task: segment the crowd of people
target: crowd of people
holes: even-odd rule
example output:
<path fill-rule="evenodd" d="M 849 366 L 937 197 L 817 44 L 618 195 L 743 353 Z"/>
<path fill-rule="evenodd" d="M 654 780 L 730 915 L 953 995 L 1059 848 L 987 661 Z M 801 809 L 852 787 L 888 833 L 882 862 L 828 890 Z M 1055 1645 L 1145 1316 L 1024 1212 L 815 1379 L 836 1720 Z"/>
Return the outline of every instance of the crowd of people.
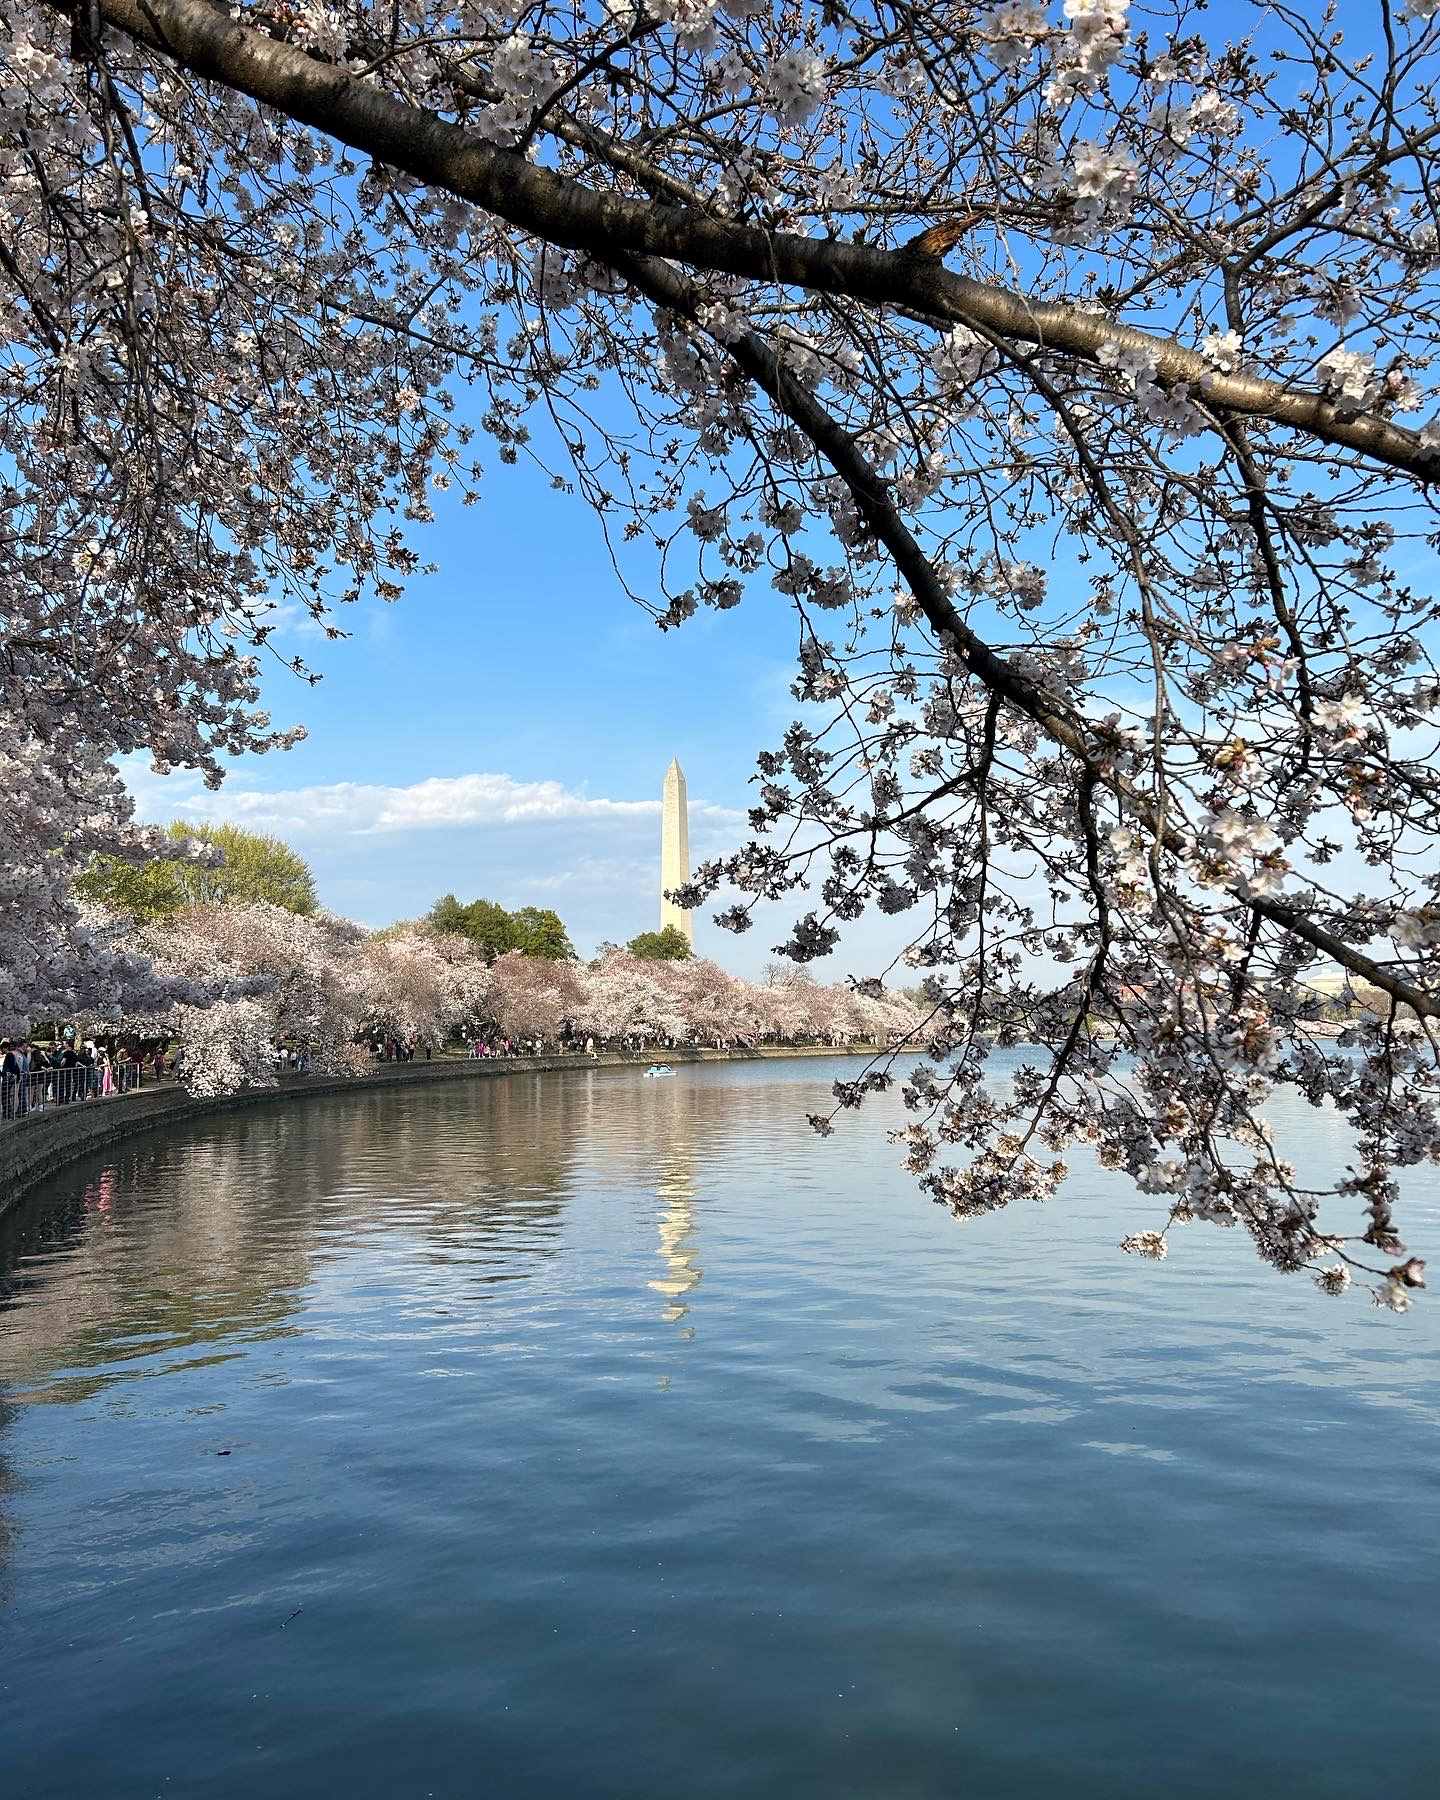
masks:
<path fill-rule="evenodd" d="M 135 1044 L 76 1037 L 69 1031 L 55 1042 L 0 1039 L 0 1120 L 10 1121 L 47 1108 L 98 1099 L 132 1091 L 144 1083 L 185 1077 L 183 1049 L 162 1044 Z M 447 1054 L 461 1048 L 469 1059 L 536 1057 L 549 1053 L 595 1056 L 602 1046 L 638 1054 L 657 1045 L 676 1048 L 675 1038 L 642 1033 L 620 1035 L 601 1046 L 594 1036 L 565 1023 L 553 1044 L 542 1036 L 460 1035 Z M 432 1060 L 438 1049 L 433 1038 L 388 1035 L 366 1041 L 374 1060 L 385 1063 Z M 306 1074 L 313 1070 L 309 1047 L 299 1042 L 272 1043 L 270 1060 L 277 1073 Z"/>
<path fill-rule="evenodd" d="M 146 1079 L 161 1080 L 170 1069 L 164 1045 L 145 1047 L 88 1038 L 78 1040 L 69 1032 L 50 1044 L 32 1039 L 0 1040 L 0 1118 L 10 1120 L 46 1107 L 93 1100 L 129 1091 Z"/>
<path fill-rule="evenodd" d="M 473 1037 L 461 1032 L 458 1042 L 463 1045 L 465 1056 L 470 1059 L 499 1057 L 538 1056 L 545 1052 L 544 1040 L 539 1037 L 514 1038 L 507 1036 Z M 420 1058 L 430 1062 L 437 1051 L 433 1039 L 412 1035 L 407 1037 L 386 1036 L 371 1043 L 371 1050 L 376 1060 L 387 1062 L 408 1062 Z M 449 1053 L 454 1054 L 456 1043 L 451 1041 Z"/>
<path fill-rule="evenodd" d="M 539 1037 L 519 1039 L 508 1037 L 464 1039 L 468 1058 L 477 1059 L 497 1057 L 538 1056 L 544 1053 L 545 1047 L 544 1040 Z M 576 1046 L 562 1042 L 560 1049 L 572 1048 Z"/>

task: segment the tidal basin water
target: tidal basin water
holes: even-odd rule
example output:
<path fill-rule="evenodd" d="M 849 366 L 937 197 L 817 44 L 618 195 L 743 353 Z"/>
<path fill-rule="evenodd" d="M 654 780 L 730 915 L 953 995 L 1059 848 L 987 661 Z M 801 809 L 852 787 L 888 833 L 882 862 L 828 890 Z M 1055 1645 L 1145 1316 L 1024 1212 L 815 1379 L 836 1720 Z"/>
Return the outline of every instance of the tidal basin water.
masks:
<path fill-rule="evenodd" d="M 8 1798 L 485 1796 L 522 1800 L 1205 1796 L 1440 1795 L 1440 1296 L 1400 1319 L 1262 1270 L 1239 1236 L 1191 1226 L 1158 1267 L 1119 1254 L 1123 1231 L 1158 1222 L 1111 1178 L 1081 1165 L 1061 1199 L 962 1228 L 918 1195 L 883 1136 L 901 1112 L 887 1101 L 818 1142 L 804 1123 L 844 1064 L 807 1062 L 686 1067 L 667 1082 L 606 1070 L 301 1102 L 175 1130 L 59 1177 L 4 1231 L 0 1272 L 0 1792 Z M 1417 1253 L 1440 1248 L 1435 1183 L 1417 1183 L 1407 1208 Z M 1343 1151 L 1334 1122 L 1296 1111 L 1295 1133 L 1319 1164 Z"/>

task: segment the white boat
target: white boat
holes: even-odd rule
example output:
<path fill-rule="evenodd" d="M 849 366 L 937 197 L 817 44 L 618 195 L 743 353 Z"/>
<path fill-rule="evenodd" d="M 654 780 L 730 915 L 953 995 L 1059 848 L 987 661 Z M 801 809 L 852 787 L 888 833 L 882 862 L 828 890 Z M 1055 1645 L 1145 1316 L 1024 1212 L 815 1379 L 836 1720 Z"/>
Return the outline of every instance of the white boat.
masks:
<path fill-rule="evenodd" d="M 672 1076 L 674 1072 L 669 1065 L 651 1065 L 644 1073 L 644 1078 L 649 1079 Z"/>

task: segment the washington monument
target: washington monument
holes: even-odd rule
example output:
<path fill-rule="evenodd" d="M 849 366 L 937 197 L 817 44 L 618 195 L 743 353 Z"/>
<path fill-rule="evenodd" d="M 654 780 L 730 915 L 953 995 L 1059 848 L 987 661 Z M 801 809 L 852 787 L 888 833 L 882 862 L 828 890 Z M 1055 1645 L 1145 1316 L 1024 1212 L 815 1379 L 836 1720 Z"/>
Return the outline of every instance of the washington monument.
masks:
<path fill-rule="evenodd" d="M 662 797 L 660 930 L 673 925 L 693 948 L 693 915 L 665 898 L 666 893 L 688 882 L 690 874 L 688 839 L 688 803 L 685 777 L 677 759 L 672 758 L 664 779 Z"/>

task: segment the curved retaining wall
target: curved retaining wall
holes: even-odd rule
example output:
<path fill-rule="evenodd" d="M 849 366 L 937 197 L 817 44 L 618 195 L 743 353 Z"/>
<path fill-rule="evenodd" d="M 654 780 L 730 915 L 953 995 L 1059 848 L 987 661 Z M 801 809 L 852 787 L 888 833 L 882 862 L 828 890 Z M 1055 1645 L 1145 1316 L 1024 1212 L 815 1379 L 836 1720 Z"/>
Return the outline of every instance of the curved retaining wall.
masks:
<path fill-rule="evenodd" d="M 49 1110 L 0 1126 L 0 1215 L 42 1182 L 67 1165 L 163 1125 L 284 1100 L 342 1094 L 435 1081 L 487 1079 L 517 1073 L 551 1073 L 598 1067 L 647 1066 L 655 1059 L 648 1054 L 601 1053 L 597 1056 L 575 1055 L 480 1059 L 451 1058 L 386 1066 L 358 1077 L 294 1076 L 283 1078 L 277 1086 L 199 1099 L 172 1085 L 146 1089 L 109 1099 L 81 1102 Z M 874 1047 L 845 1050 L 787 1047 L 748 1052 L 693 1050 L 668 1052 L 669 1063 L 874 1054 Z"/>

